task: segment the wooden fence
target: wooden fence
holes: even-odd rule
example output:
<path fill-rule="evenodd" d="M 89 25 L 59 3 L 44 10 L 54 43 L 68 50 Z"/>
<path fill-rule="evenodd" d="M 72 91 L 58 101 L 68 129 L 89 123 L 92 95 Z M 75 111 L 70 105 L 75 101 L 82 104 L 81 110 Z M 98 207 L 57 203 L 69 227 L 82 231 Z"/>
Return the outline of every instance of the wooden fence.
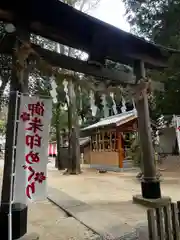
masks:
<path fill-rule="evenodd" d="M 147 214 L 148 218 L 149 238 L 151 240 L 180 240 L 180 201 L 178 202 L 169 204 L 169 205 L 154 209 L 148 209 Z"/>

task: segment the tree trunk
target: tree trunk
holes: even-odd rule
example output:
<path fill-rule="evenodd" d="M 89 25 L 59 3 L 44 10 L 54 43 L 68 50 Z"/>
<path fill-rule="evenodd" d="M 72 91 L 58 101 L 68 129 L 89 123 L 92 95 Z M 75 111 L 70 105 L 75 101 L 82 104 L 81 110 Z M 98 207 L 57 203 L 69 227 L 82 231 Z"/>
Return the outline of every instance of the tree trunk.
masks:
<path fill-rule="evenodd" d="M 69 162 L 68 166 L 67 173 L 72 174 L 79 174 L 80 172 L 80 155 L 79 136 L 78 118 L 76 102 L 76 97 L 74 89 L 74 85 L 72 81 L 69 81 L 68 86 L 69 103 L 68 110 L 68 118 L 69 138 L 69 144 L 68 148 L 69 158 Z"/>
<path fill-rule="evenodd" d="M 4 92 L 5 89 L 8 82 L 8 78 L 4 78 L 0 77 L 2 78 L 2 83 L 0 87 L 0 111 L 1 113 L 3 103 L 2 99 Z"/>
<path fill-rule="evenodd" d="M 63 168 L 61 162 L 61 141 L 60 126 L 60 103 L 59 101 L 56 107 L 56 136 L 57 150 L 57 154 L 56 158 L 55 163 L 56 168 L 58 168 L 58 170 L 62 170 Z"/>
<path fill-rule="evenodd" d="M 73 159 L 72 154 L 73 156 L 72 151 L 72 128 L 73 130 L 72 121 L 72 107 L 70 102 L 69 100 L 68 111 L 68 165 L 67 172 L 70 173 L 72 172 L 72 157 Z"/>
<path fill-rule="evenodd" d="M 80 138 L 79 129 L 79 125 L 78 116 L 76 112 L 76 121 L 74 129 L 75 132 L 74 137 L 74 143 L 73 147 L 74 145 L 73 149 L 75 150 L 75 159 L 76 167 L 75 165 L 76 169 L 76 174 L 77 174 L 81 173 L 80 162 L 80 140 L 79 142 Z"/>

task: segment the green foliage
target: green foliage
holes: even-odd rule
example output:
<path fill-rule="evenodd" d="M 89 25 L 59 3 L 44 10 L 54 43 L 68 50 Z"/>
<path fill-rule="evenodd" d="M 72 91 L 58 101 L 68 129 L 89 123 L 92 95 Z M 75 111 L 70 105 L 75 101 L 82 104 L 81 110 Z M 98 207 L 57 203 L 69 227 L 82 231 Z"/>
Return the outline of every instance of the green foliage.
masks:
<path fill-rule="evenodd" d="M 180 10 L 180 0 L 175 1 L 159 0 L 136 1 L 134 0 L 122 0 L 125 4 L 126 8 L 126 16 L 132 28 L 132 31 L 137 34 L 157 43 L 168 47 L 180 49 L 180 26 L 179 22 Z M 180 114 L 179 102 L 180 102 L 180 61 L 179 54 L 172 56 L 169 61 L 169 67 L 161 72 L 154 71 L 150 71 L 150 75 L 152 79 L 156 81 L 160 81 L 164 82 L 165 86 L 165 93 L 154 92 L 154 97 L 153 104 L 151 101 L 151 105 L 153 105 L 153 109 L 151 109 L 151 113 L 154 119 L 161 114 L 166 114 L 170 115 L 175 114 Z"/>
<path fill-rule="evenodd" d="M 0 135 L 5 135 L 6 129 L 6 122 L 4 120 L 0 120 Z"/>
<path fill-rule="evenodd" d="M 98 84 L 95 87 L 94 82 L 99 82 L 95 80 L 98 80 L 89 76 L 85 76 L 81 74 L 74 74 L 76 81 L 75 87 L 77 106 L 77 111 L 82 120 L 83 124 L 91 124 L 100 120 L 104 115 L 102 102 L 102 98 L 101 98 L 103 91 L 99 90 L 96 88 Z M 42 59 L 41 61 L 37 60 L 37 62 L 29 62 L 29 91 L 31 94 L 35 94 L 43 96 L 50 96 L 51 85 L 50 82 L 50 77 L 52 77 L 52 66 L 45 66 L 49 64 Z M 67 106 L 67 102 L 63 84 L 64 78 L 63 74 L 62 69 L 57 69 L 57 73 L 54 77 L 56 78 L 57 90 L 57 97 L 58 103 L 53 105 L 53 111 L 52 128 L 54 133 L 58 123 L 60 126 L 60 128 L 67 128 L 67 119 L 68 119 L 66 110 L 64 110 Z M 3 83 L 1 87 L 3 91 L 9 80 L 11 75 L 12 61 L 11 57 L 0 55 L 0 63 L 2 66 L 0 69 L 0 73 Z M 63 0 L 63 2 L 77 8 L 82 11 L 86 9 L 94 8 L 99 2 L 99 0 Z M 54 51 L 58 50 L 57 44 L 47 39 L 37 35 L 31 34 L 31 42 L 32 42 L 44 48 Z M 95 97 L 95 103 L 98 109 L 95 118 L 92 114 L 90 103 L 90 96 L 89 98 L 90 89 L 94 87 L 91 85 L 94 85 Z M 60 45 L 60 53 L 65 54 L 71 56 L 80 58 L 80 52 L 62 45 Z M 108 68 L 121 70 L 130 71 L 128 67 L 123 65 L 108 61 L 107 66 Z M 118 87 L 115 94 L 117 99 L 115 101 L 117 104 L 118 113 L 120 113 L 122 94 L 121 90 Z M 107 91 L 106 95 L 106 99 L 108 108 L 111 109 L 113 104 L 112 98 Z M 4 26 L 3 23 L 0 27 L 0 34 L 2 38 L 4 34 Z M 106 89 L 106 82 L 105 87 Z"/>
<path fill-rule="evenodd" d="M 87 123 L 87 119 L 91 118 L 92 114 L 90 107 L 90 100 L 89 93 L 88 89 L 82 88 L 81 87 L 81 92 L 78 94 L 77 92 L 76 95 L 79 102 L 79 104 L 77 104 L 78 109 L 78 113 L 82 120 L 83 126 L 86 121 Z"/>
<path fill-rule="evenodd" d="M 140 141 L 138 137 L 139 136 L 135 136 L 135 138 L 131 139 L 131 143 L 130 145 L 131 147 L 129 155 L 132 157 L 133 162 L 134 166 L 136 166 L 141 167 L 142 155 L 141 149 L 140 146 Z"/>
<path fill-rule="evenodd" d="M 7 87 L 8 83 L 11 78 L 11 68 L 12 60 L 11 56 L 6 55 L 4 54 L 0 54 L 0 80 L 2 81 L 0 87 L 0 111 L 2 107 L 2 106 L 6 104 L 7 104 L 7 97 L 8 96 L 4 95 L 5 88 Z M 6 34 L 6 33 L 4 29 L 4 23 L 2 22 L 0 22 L 0 43 L 2 42 Z"/>
<path fill-rule="evenodd" d="M 54 129 L 56 128 L 57 120 L 57 116 L 58 114 L 59 118 L 60 129 L 67 129 L 68 125 L 68 115 L 67 110 L 63 109 L 61 109 L 58 107 L 58 103 L 54 104 L 53 105 L 53 109 L 51 123 L 51 129 L 52 127 L 51 131 L 53 132 L 57 131 Z"/>

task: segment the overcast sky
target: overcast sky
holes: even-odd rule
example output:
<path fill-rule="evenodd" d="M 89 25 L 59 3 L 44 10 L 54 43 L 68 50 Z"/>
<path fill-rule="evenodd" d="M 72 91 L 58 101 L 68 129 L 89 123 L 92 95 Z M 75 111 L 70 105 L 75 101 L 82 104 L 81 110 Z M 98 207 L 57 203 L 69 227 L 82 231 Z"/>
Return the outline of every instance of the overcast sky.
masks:
<path fill-rule="evenodd" d="M 92 10 L 90 14 L 95 17 L 113 25 L 121 29 L 126 31 L 130 31 L 130 29 L 129 24 L 125 21 L 125 17 L 123 16 L 125 12 L 124 3 L 123 5 L 122 0 L 101 0 L 99 4 L 96 9 Z"/>

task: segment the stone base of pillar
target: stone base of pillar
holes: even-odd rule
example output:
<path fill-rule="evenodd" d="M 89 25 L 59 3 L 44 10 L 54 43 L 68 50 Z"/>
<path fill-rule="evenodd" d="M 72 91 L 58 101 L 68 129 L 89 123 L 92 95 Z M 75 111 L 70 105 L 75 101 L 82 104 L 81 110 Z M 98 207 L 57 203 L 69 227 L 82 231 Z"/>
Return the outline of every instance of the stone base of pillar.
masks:
<path fill-rule="evenodd" d="M 160 181 L 158 180 L 149 180 L 143 179 L 141 182 L 141 187 L 142 197 L 148 199 L 156 199 L 161 198 L 161 196 Z"/>
<path fill-rule="evenodd" d="M 161 206 L 165 206 L 171 203 L 171 198 L 169 197 L 163 197 L 156 199 L 147 199 L 142 197 L 144 196 L 140 195 L 136 195 L 134 196 L 133 197 L 133 202 L 137 204 L 139 204 L 145 206 L 149 208 L 157 208 Z"/>
<path fill-rule="evenodd" d="M 143 205 L 150 208 L 155 208 L 166 205 L 172 202 L 170 197 L 161 197 L 160 181 L 158 180 L 149 180 L 143 179 L 141 182 L 141 187 L 142 195 L 139 195 L 133 196 L 133 202 L 136 203 Z"/>
<path fill-rule="evenodd" d="M 22 237 L 27 233 L 27 206 L 23 204 L 17 203 L 13 203 L 12 206 L 12 240 L 21 238 Z M 9 208 L 9 204 L 2 204 L 0 208 L 0 223 L 1 235 L 2 235 L 4 240 L 7 240 L 9 235 L 8 232 L 9 226 L 8 222 Z"/>

